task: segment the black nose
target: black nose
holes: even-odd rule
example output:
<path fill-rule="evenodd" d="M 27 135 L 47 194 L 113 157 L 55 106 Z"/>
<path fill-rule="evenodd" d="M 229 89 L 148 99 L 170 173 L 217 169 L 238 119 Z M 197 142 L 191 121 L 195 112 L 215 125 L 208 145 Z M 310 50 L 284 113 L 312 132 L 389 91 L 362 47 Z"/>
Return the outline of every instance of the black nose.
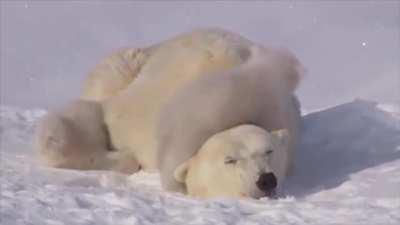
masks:
<path fill-rule="evenodd" d="M 276 176 L 272 173 L 265 173 L 261 174 L 257 182 L 256 183 L 257 187 L 261 190 L 267 192 L 272 191 L 275 187 L 276 189 L 277 184 L 277 180 Z"/>

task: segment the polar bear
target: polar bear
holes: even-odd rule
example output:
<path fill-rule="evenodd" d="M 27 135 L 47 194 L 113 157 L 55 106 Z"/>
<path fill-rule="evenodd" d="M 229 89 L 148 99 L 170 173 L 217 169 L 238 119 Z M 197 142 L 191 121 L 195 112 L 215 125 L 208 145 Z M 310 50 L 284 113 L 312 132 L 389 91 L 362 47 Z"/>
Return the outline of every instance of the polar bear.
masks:
<path fill-rule="evenodd" d="M 150 53 L 147 47 L 141 51 L 149 54 L 133 82 L 114 96 L 101 102 L 104 109 L 105 122 L 109 130 L 112 144 L 117 149 L 134 153 L 143 170 L 150 171 L 157 171 L 157 142 L 158 122 L 162 108 L 179 91 L 191 83 L 195 83 L 200 77 L 222 72 L 239 65 L 246 61 L 249 55 L 249 50 L 252 43 L 237 35 L 217 29 L 195 30 L 197 31 L 182 35 L 152 47 Z"/>
<path fill-rule="evenodd" d="M 287 129 L 289 134 L 289 144 L 286 150 L 275 154 L 270 166 L 279 183 L 289 174 L 292 166 L 294 148 L 298 138 L 300 115 L 297 102 L 293 93 L 297 86 L 302 74 L 303 68 L 295 56 L 285 49 L 258 46 L 254 45 L 251 49 L 249 60 L 241 65 L 224 72 L 206 76 L 186 87 L 178 93 L 174 97 L 164 108 L 159 121 L 158 148 L 158 161 L 162 184 L 165 189 L 172 191 L 186 192 L 185 184 L 175 179 L 174 174 L 179 165 L 184 164 L 192 157 L 209 138 L 220 132 L 242 124 L 251 124 L 256 125 L 269 132 L 282 129 Z"/>
<path fill-rule="evenodd" d="M 124 173 L 132 173 L 139 170 L 139 165 L 134 156 L 128 152 L 118 151 L 114 151 L 109 142 L 108 132 L 103 120 L 103 112 L 100 104 L 94 101 L 78 100 L 70 103 L 61 109 L 52 111 L 47 114 L 39 121 L 35 138 L 35 146 L 39 152 L 39 156 L 46 165 L 59 168 L 63 168 L 87 170 L 97 170 L 101 169 L 112 170 Z"/>
<path fill-rule="evenodd" d="M 123 48 L 108 56 L 91 71 L 84 85 L 80 99 L 84 101 L 94 101 L 101 105 L 103 120 L 109 134 L 109 141 L 116 151 L 129 152 L 135 157 L 141 168 L 147 171 L 157 171 L 157 126 L 161 110 L 166 103 L 180 90 L 189 84 L 195 82 L 199 78 L 210 74 L 222 72 L 239 65 L 245 62 L 250 54 L 249 50 L 253 43 L 239 35 L 218 28 L 208 28 L 195 30 L 148 47 L 138 48 Z M 49 154 L 41 154 L 45 159 Z M 39 132 L 44 132 L 44 128 Z"/>
<path fill-rule="evenodd" d="M 275 154 L 270 166 L 279 183 L 288 172 L 292 161 L 291 155 L 297 136 L 297 113 L 293 93 L 300 78 L 300 64 L 294 56 L 286 51 L 270 47 L 261 47 L 235 33 L 213 28 L 196 30 L 145 48 L 124 48 L 111 55 L 98 65 L 90 74 L 85 84 L 80 99 L 69 107 L 50 113 L 42 121 L 37 132 L 37 141 L 41 156 L 48 164 L 57 167 L 81 169 L 109 169 L 131 173 L 141 169 L 148 171 L 160 170 L 162 183 L 167 190 L 178 191 L 185 191 L 185 184 L 175 179 L 173 175 L 178 166 L 183 164 L 196 154 L 203 143 L 216 134 L 242 124 L 254 124 L 271 133 L 276 130 L 287 129 L 289 134 L 289 146 L 285 155 Z"/>
<path fill-rule="evenodd" d="M 178 181 L 186 184 L 188 194 L 192 196 L 204 198 L 221 197 L 231 197 L 258 198 L 266 196 L 272 196 L 277 185 L 277 180 L 270 166 L 276 154 L 285 154 L 288 148 L 289 138 L 289 134 L 287 130 L 279 130 L 270 133 L 259 127 L 252 125 L 239 125 L 239 126 L 223 131 L 214 135 L 208 139 L 193 157 L 186 161 L 177 168 L 174 173 L 174 178 Z"/>

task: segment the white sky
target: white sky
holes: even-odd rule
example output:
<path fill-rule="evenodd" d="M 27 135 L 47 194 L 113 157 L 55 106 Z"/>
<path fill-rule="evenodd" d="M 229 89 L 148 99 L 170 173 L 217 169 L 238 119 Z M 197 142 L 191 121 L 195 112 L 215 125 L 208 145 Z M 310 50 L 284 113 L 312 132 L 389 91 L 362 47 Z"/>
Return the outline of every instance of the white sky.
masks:
<path fill-rule="evenodd" d="M 355 98 L 366 98 L 383 102 L 390 101 L 400 102 L 400 1 L 338 1 L 320 2 L 306 1 L 234 2 L 223 1 L 215 2 L 170 2 L 156 2 L 120 1 L 116 2 L 86 1 L 77 2 L 69 1 L 58 2 L 42 1 L 1 1 L 0 38 L 1 104 L 14 105 L 26 107 L 46 107 L 64 103 L 78 95 L 84 78 L 88 70 L 106 54 L 122 46 L 142 46 L 157 42 L 194 28 L 207 26 L 220 27 L 237 32 L 254 41 L 271 45 L 278 45 L 287 47 L 295 53 L 307 68 L 308 73 L 298 92 L 303 106 L 311 110 L 350 101 Z"/>

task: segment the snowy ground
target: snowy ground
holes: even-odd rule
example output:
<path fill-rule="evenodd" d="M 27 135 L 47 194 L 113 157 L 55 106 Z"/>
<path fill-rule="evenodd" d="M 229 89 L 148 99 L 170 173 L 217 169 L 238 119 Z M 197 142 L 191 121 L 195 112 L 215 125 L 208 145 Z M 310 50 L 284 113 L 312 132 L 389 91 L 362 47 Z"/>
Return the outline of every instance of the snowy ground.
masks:
<path fill-rule="evenodd" d="M 46 112 L 39 110 L 24 111 L 13 107 L 0 106 L 1 170 L 0 224 L 9 225 L 19 224 L 52 225 L 64 224 L 69 225 L 80 224 L 96 225 L 109 224 L 117 225 L 134 224 L 316 224 L 345 224 L 400 225 L 400 112 L 399 105 L 387 104 L 376 104 L 364 101 L 355 101 L 321 111 L 307 114 L 304 118 L 302 142 L 297 154 L 296 175 L 287 181 L 276 199 L 246 200 L 222 199 L 204 201 L 161 191 L 157 175 L 140 173 L 132 176 L 126 176 L 108 172 L 93 171 L 87 172 L 46 168 L 41 166 L 36 161 L 30 145 L 35 120 Z"/>

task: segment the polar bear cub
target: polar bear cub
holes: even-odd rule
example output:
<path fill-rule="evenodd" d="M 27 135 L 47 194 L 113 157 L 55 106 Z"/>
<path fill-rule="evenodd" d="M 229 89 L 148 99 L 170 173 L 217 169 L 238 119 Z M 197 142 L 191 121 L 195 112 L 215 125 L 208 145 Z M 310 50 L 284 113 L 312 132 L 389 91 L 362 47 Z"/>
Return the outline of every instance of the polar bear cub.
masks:
<path fill-rule="evenodd" d="M 275 154 L 287 154 L 289 139 L 289 134 L 287 130 L 281 130 L 268 132 L 258 126 L 246 124 L 235 127 L 216 134 L 209 138 L 196 154 L 186 162 L 177 167 L 174 173 L 174 177 L 178 181 L 186 184 L 187 193 L 193 196 L 205 198 L 216 197 L 245 197 L 258 198 L 266 196 L 271 196 L 277 186 L 277 178 L 271 163 Z"/>
<path fill-rule="evenodd" d="M 131 173 L 139 170 L 139 165 L 135 159 L 131 154 L 120 151 L 113 151 L 110 144 L 106 126 L 104 125 L 102 108 L 100 104 L 94 101 L 78 100 L 69 104 L 65 107 L 57 111 L 50 112 L 39 121 L 35 138 L 35 146 L 39 153 L 39 157 L 46 165 L 58 168 L 65 168 L 87 170 L 107 169 L 127 173 Z"/>

